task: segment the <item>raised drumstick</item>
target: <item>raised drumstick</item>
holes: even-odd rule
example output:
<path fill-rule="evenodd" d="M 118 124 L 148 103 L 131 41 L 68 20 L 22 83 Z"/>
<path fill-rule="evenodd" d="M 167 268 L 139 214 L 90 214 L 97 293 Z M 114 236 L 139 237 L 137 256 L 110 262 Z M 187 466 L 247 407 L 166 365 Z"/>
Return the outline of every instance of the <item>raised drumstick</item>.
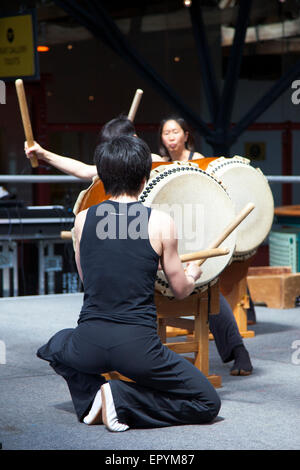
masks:
<path fill-rule="evenodd" d="M 180 258 L 181 262 L 186 262 L 210 258 L 210 257 L 221 256 L 225 255 L 229 253 L 229 249 L 225 248 L 210 248 L 212 249 L 208 249 L 197 252 L 192 252 L 194 253 L 180 255 Z"/>
<path fill-rule="evenodd" d="M 15 81 L 16 90 L 18 98 L 19 104 L 23 125 L 25 135 L 27 143 L 29 148 L 34 145 L 34 141 L 31 124 L 28 109 L 25 93 L 24 87 L 22 78 Z M 35 154 L 31 159 L 30 157 L 31 166 L 35 168 L 39 166 L 37 156 Z"/>
<path fill-rule="evenodd" d="M 143 92 L 143 90 L 139 89 L 137 89 L 133 100 L 128 114 L 128 119 L 133 122 L 135 118 L 136 113 L 140 103 Z"/>
<path fill-rule="evenodd" d="M 250 213 L 255 207 L 256 206 L 252 203 L 248 203 L 240 212 L 235 218 L 227 227 L 221 235 L 213 242 L 211 244 L 208 248 L 217 248 L 233 231 Z M 198 266 L 201 266 L 205 260 L 206 259 L 203 259 L 198 262 Z"/>

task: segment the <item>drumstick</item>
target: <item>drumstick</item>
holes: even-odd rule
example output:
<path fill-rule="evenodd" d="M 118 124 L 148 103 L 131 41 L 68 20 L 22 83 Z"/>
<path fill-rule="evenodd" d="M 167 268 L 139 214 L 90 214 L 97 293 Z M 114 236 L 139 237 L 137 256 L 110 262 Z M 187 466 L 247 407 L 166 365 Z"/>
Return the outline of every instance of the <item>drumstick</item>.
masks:
<path fill-rule="evenodd" d="M 23 125 L 25 135 L 27 143 L 29 148 L 34 145 L 34 141 L 31 124 L 28 109 L 25 93 L 24 87 L 22 78 L 15 81 L 16 90 L 18 98 L 19 104 Z M 38 167 L 38 160 L 35 154 L 30 160 L 31 166 L 34 168 Z"/>
<path fill-rule="evenodd" d="M 209 247 L 210 248 L 217 248 L 233 231 L 250 213 L 255 207 L 256 206 L 252 203 L 248 203 L 235 218 L 227 227 L 224 231 Z M 198 266 L 201 266 L 205 260 L 206 259 L 203 259 L 198 262 Z"/>
<path fill-rule="evenodd" d="M 133 100 L 128 114 L 128 119 L 133 122 L 135 118 L 136 113 L 140 103 L 143 92 L 143 90 L 139 89 L 137 89 Z"/>
<path fill-rule="evenodd" d="M 209 249 L 191 253 L 187 254 L 180 255 L 180 258 L 181 262 L 187 262 L 207 258 L 218 256 L 222 256 L 228 254 L 230 249 L 226 248 L 216 248 L 214 249 Z M 61 231 L 60 234 L 61 239 L 72 239 L 72 232 L 70 231 Z"/>
<path fill-rule="evenodd" d="M 204 259 L 217 256 L 221 256 L 225 255 L 229 253 L 229 249 L 225 248 L 210 248 L 212 249 L 208 249 L 197 252 L 192 252 L 194 253 L 180 255 L 180 258 L 181 262 L 187 262 L 197 260 Z"/>

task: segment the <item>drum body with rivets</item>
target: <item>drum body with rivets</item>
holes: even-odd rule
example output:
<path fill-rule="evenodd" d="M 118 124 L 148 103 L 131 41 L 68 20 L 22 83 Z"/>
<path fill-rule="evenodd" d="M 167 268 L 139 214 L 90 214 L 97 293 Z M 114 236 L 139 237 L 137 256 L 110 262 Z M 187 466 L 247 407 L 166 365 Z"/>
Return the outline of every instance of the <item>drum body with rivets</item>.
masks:
<path fill-rule="evenodd" d="M 178 247 L 179 254 L 184 254 L 202 250 L 209 247 L 232 221 L 235 214 L 234 206 L 224 187 L 213 177 L 202 170 L 195 163 L 182 164 L 178 163 L 158 166 L 152 172 L 149 180 L 139 198 L 146 206 L 168 213 L 173 217 L 177 229 Z M 229 263 L 235 248 L 236 230 L 219 246 L 229 248 L 229 254 L 223 256 L 207 259 L 202 266 L 202 275 L 195 283 L 195 290 L 205 290 L 209 285 L 217 280 L 218 276 Z M 172 292 L 163 271 L 158 271 L 156 285 L 156 289 L 166 296 L 173 296 Z"/>
<path fill-rule="evenodd" d="M 236 247 L 234 254 L 234 258 L 242 259 L 253 255 L 258 247 L 266 238 L 272 226 L 274 214 L 274 202 L 272 193 L 267 180 L 260 169 L 250 166 L 250 160 L 239 156 L 235 156 L 231 158 L 206 158 L 197 160 L 198 166 L 217 179 L 225 188 L 234 204 L 236 214 L 250 202 L 254 202 L 255 208 L 249 216 L 241 223 L 237 229 Z"/>

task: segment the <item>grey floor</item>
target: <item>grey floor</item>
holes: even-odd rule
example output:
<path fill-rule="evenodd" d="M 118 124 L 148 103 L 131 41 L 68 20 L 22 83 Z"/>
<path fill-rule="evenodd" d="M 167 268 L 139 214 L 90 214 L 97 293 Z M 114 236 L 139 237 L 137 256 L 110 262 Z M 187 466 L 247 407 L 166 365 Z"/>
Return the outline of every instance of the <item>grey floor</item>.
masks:
<path fill-rule="evenodd" d="M 230 364 L 223 364 L 218 355 L 214 342 L 210 341 L 210 372 L 222 375 L 222 388 L 218 389 L 222 402 L 219 416 L 213 424 L 194 426 L 180 426 L 156 429 L 130 430 L 124 433 L 110 433 L 103 425 L 90 427 L 79 423 L 76 418 L 65 381 L 54 373 L 47 363 L 38 359 L 35 355 L 37 348 L 48 340 L 50 336 L 60 329 L 75 326 L 82 301 L 82 294 L 67 294 L 63 295 L 8 298 L 0 299 L 0 441 L 4 450 L 155 450 L 275 450 L 295 450 L 300 448 L 300 308 L 285 310 L 276 310 L 256 306 L 257 324 L 249 328 L 255 331 L 255 337 L 243 340 L 250 353 L 254 368 L 253 376 L 245 377 L 233 377 L 229 375 Z"/>

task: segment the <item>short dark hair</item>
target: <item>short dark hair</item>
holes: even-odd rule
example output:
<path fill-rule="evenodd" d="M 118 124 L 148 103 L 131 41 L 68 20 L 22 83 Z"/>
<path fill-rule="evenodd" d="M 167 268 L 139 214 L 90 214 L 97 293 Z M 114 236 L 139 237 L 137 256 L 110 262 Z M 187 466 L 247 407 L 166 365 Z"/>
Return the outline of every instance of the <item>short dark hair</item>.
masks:
<path fill-rule="evenodd" d="M 119 115 L 118 117 L 111 120 L 104 125 L 101 130 L 98 136 L 97 140 L 97 144 L 109 141 L 111 139 L 118 136 L 123 135 L 133 136 L 136 132 L 135 128 L 131 120 L 129 120 L 127 116 L 123 115 Z"/>
<path fill-rule="evenodd" d="M 185 144 L 185 147 L 189 150 L 194 151 L 195 149 L 194 138 L 190 128 L 186 121 L 182 118 L 178 116 L 174 115 L 176 116 L 171 116 L 162 120 L 160 124 L 158 135 L 159 143 L 158 141 L 159 150 L 159 154 L 162 156 L 166 156 L 170 157 L 168 150 L 167 150 L 162 141 L 162 131 L 164 126 L 167 121 L 174 120 L 181 127 L 184 132 L 188 132 L 188 138 Z"/>
<path fill-rule="evenodd" d="M 138 194 L 141 184 L 144 178 L 149 179 L 150 174 L 152 167 L 152 161 L 150 149 L 146 143 L 141 139 L 137 137 L 125 136 L 123 135 L 102 143 L 97 146 L 95 152 L 95 161 L 99 178 L 102 180 L 106 193 L 116 198 L 122 194 L 134 196 Z"/>

